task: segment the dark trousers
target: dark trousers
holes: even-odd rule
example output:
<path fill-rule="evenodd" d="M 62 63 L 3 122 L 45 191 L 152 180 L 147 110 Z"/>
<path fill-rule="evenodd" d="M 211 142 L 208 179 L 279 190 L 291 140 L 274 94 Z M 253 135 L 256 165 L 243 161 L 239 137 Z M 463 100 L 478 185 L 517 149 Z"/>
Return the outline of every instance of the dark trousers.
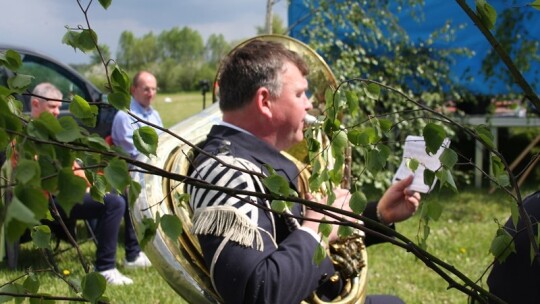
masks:
<path fill-rule="evenodd" d="M 404 304 L 404 302 L 399 298 L 395 296 L 389 295 L 367 295 L 366 297 L 365 304 Z"/>
<path fill-rule="evenodd" d="M 88 193 L 84 195 L 83 204 L 76 204 L 72 209 L 70 213 L 69 220 L 83 219 L 88 220 L 97 219 L 97 226 L 95 231 L 97 242 L 95 269 L 97 271 L 102 271 L 112 269 L 116 267 L 116 255 L 120 225 L 126 211 L 126 201 L 122 196 L 111 193 L 107 194 L 104 198 L 104 203 L 95 201 Z"/>
<path fill-rule="evenodd" d="M 126 203 L 124 218 L 125 231 L 124 236 L 126 255 L 126 261 L 132 261 L 136 259 L 141 251 L 136 235 L 132 221 L 129 208 L 129 204 Z M 124 200 L 127 202 L 127 199 Z"/>

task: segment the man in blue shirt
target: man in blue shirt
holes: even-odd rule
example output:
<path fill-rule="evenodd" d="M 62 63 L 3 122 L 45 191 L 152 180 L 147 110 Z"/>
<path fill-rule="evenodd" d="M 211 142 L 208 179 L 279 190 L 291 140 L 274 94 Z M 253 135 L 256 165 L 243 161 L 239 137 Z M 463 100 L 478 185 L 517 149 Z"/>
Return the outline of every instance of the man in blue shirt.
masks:
<path fill-rule="evenodd" d="M 132 97 L 130 107 L 130 111 L 141 119 L 151 124 L 159 127 L 163 127 L 162 121 L 159 114 L 151 105 L 156 95 L 157 89 L 157 81 L 154 75 L 146 71 L 141 71 L 134 76 L 131 88 Z M 119 111 L 114 118 L 112 128 L 112 140 L 114 145 L 121 147 L 134 158 L 138 156 L 139 152 L 134 145 L 133 140 L 133 131 L 147 124 L 138 121 L 127 113 L 123 111 Z M 159 135 L 162 131 L 156 129 Z"/>
<path fill-rule="evenodd" d="M 130 107 L 130 111 L 139 118 L 157 127 L 163 127 L 162 121 L 158 112 L 153 109 L 151 105 L 157 93 L 157 81 L 154 75 L 146 71 L 140 71 L 134 76 L 131 87 L 131 91 L 132 97 Z M 126 112 L 118 111 L 113 121 L 111 137 L 114 145 L 122 147 L 134 159 L 140 154 L 133 142 L 133 132 L 146 124 L 137 120 Z M 136 248 L 135 252 L 139 252 L 138 254 L 126 255 L 125 266 L 129 267 L 150 266 L 151 264 L 144 253 L 140 249 L 129 213 L 129 205 L 124 218 L 126 227 L 125 232 L 125 244 L 126 248 Z M 156 129 L 157 133 L 161 133 L 161 131 Z"/>

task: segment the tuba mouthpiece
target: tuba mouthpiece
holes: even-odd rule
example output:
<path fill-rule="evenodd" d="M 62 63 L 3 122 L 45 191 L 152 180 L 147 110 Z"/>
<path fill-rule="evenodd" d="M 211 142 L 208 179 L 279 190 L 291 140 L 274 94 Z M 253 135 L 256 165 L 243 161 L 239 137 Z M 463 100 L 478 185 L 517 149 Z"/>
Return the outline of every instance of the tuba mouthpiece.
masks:
<path fill-rule="evenodd" d="M 322 121 L 318 120 L 315 116 L 308 114 L 306 114 L 304 118 L 304 122 L 309 125 L 322 125 L 323 123 Z"/>

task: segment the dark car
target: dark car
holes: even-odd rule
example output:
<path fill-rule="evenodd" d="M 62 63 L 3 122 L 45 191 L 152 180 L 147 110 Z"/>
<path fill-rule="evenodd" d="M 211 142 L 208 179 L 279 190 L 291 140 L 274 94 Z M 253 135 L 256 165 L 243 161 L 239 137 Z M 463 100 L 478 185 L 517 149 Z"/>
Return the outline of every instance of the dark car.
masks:
<path fill-rule="evenodd" d="M 10 49 L 16 51 L 21 55 L 23 63 L 18 73 L 31 75 L 35 77 L 28 89 L 30 93 L 36 85 L 42 82 L 49 82 L 53 84 L 61 90 L 65 99 L 69 99 L 70 96 L 79 95 L 89 102 L 104 102 L 105 104 L 98 105 L 99 109 L 97 121 L 95 128 L 86 128 L 92 133 L 97 133 L 105 138 L 111 133 L 112 122 L 117 110 L 113 107 L 106 104 L 107 96 L 103 93 L 94 85 L 73 68 L 53 58 L 32 50 L 20 47 L 0 44 L 0 53 Z M 13 72 L 4 67 L 0 67 L 0 84 L 5 86 L 9 77 L 13 76 Z M 30 112 L 30 97 L 26 95 L 18 96 L 18 99 L 23 101 L 23 111 Z M 69 114 L 68 103 L 63 103 L 60 115 L 64 115 Z"/>

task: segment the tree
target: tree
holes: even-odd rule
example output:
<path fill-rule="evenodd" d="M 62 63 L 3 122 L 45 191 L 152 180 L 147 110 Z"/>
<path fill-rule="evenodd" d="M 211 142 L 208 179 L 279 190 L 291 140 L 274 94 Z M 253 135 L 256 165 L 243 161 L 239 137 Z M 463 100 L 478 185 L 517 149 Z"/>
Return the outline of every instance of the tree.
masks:
<path fill-rule="evenodd" d="M 221 59 L 226 56 L 231 49 L 231 45 L 227 42 L 222 34 L 216 35 L 218 34 L 211 34 L 208 38 L 205 47 L 205 59 L 208 64 L 214 67 L 217 71 L 217 68 Z"/>
<path fill-rule="evenodd" d="M 271 33 L 269 34 L 283 34 L 283 35 L 287 33 L 287 29 L 284 25 L 282 18 L 278 15 L 272 15 L 271 32 L 267 31 L 265 27 L 259 26 L 256 27 L 257 33 L 258 35 Z"/>

